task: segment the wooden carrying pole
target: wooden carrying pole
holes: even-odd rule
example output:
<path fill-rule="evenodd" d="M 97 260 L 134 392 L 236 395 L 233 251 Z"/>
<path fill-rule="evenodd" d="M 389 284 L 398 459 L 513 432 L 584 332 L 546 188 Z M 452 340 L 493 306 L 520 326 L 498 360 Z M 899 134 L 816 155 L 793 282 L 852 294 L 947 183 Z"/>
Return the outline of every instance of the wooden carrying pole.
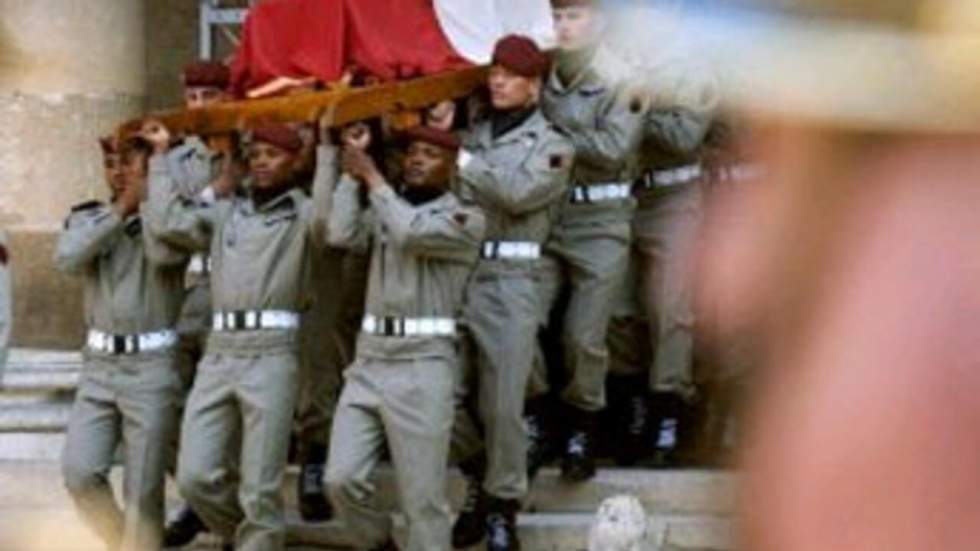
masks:
<path fill-rule="evenodd" d="M 339 126 L 406 110 L 421 109 L 439 102 L 464 97 L 486 84 L 487 67 L 473 67 L 416 79 L 327 91 L 298 94 L 290 96 L 223 103 L 211 107 L 189 110 L 179 110 L 155 114 L 150 117 L 159 120 L 172 132 L 179 134 L 212 135 L 229 133 L 245 129 L 253 122 L 315 122 L 329 108 L 334 107 L 333 126 Z M 138 125 L 139 121 L 129 121 L 122 128 Z"/>

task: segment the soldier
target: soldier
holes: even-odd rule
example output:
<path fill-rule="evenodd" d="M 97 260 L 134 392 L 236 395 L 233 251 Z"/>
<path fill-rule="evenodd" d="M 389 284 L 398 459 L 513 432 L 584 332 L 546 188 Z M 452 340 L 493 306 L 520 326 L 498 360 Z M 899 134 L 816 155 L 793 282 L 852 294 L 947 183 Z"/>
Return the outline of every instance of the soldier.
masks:
<path fill-rule="evenodd" d="M 609 337 L 620 331 L 643 338 L 650 347 L 637 347 L 651 351 L 651 355 L 634 361 L 614 362 L 622 366 L 610 379 L 610 385 L 621 389 L 622 415 L 614 423 L 625 430 L 615 452 L 621 463 L 633 463 L 655 447 L 668 464 L 691 427 L 693 406 L 697 393 L 694 376 L 694 347 L 693 268 L 703 215 L 703 185 L 708 172 L 702 163 L 702 147 L 719 101 L 719 93 L 706 68 L 693 63 L 678 61 L 675 66 L 663 69 L 651 78 L 652 105 L 646 116 L 643 139 L 637 166 L 639 175 L 634 187 L 639 206 L 633 222 L 634 253 L 631 269 L 635 278 L 631 285 L 624 286 L 620 299 L 625 301 L 620 311 L 633 314 L 614 321 Z"/>
<path fill-rule="evenodd" d="M 186 257 L 178 254 L 154 256 L 145 238 L 139 208 L 144 191 L 149 145 L 138 139 L 127 139 L 120 148 L 110 141 L 103 141 L 106 175 L 111 194 L 111 203 L 90 202 L 74 207 L 57 242 L 54 260 L 60 270 L 83 277 L 88 333 L 84 354 L 85 366 L 70 419 L 63 456 L 63 477 L 78 511 L 110 549 L 141 551 L 161 549 L 164 514 L 164 475 L 168 445 L 176 429 L 182 385 L 174 364 L 178 337 L 174 328 L 179 314 Z M 108 477 L 118 444 L 122 443 L 124 468 L 123 511 L 117 505 Z"/>
<path fill-rule="evenodd" d="M 391 538 L 391 518 L 374 507 L 371 477 L 387 443 L 396 472 L 399 496 L 408 522 L 408 551 L 448 551 L 450 547 L 450 511 L 446 494 L 447 464 L 454 409 L 453 396 L 458 364 L 456 328 L 466 284 L 479 253 L 486 223 L 480 209 L 466 204 L 449 189 L 459 139 L 435 128 L 417 127 L 409 133 L 410 142 L 402 163 L 404 183 L 400 195 L 382 176 L 374 161 L 365 153 L 366 139 L 346 143 L 343 158 L 344 172 L 336 188 L 329 220 L 329 241 L 335 245 L 358 246 L 371 235 L 375 239 L 366 308 L 355 361 L 345 372 L 346 381 L 334 420 L 326 481 L 333 502 L 361 549 L 397 549 Z M 329 160 L 335 155 L 329 147 L 320 148 L 320 171 L 332 171 Z M 367 187 L 371 206 L 365 210 L 358 207 L 359 187 Z"/>
<path fill-rule="evenodd" d="M 562 330 L 563 358 L 568 381 L 560 396 L 567 409 L 570 430 L 563 446 L 562 476 L 569 481 L 583 481 L 595 476 L 595 432 L 598 413 L 605 405 L 605 382 L 608 360 L 606 336 L 614 298 L 623 284 L 629 257 L 632 218 L 635 203 L 630 194 L 630 165 L 642 136 L 645 106 L 643 98 L 624 85 L 622 78 L 628 73 L 598 40 L 601 17 L 595 0 L 552 0 L 559 50 L 542 94 L 542 112 L 574 143 L 576 156 L 571 178 L 573 186 L 558 215 L 558 220 L 547 245 L 542 280 L 544 319 L 565 283 L 569 286 L 569 297 Z"/>
<path fill-rule="evenodd" d="M 459 181 L 487 214 L 487 240 L 482 244 L 480 261 L 468 288 L 464 319 L 475 344 L 476 375 L 479 381 L 478 409 L 485 436 L 485 448 L 469 454 L 461 464 L 470 481 L 472 498 L 454 525 L 453 542 L 455 548 L 469 547 L 488 535 L 488 549 L 495 551 L 519 549 L 514 518 L 528 489 L 527 462 L 528 436 L 523 417 L 525 392 L 534 357 L 540 305 L 537 284 L 541 248 L 550 234 L 553 205 L 565 197 L 574 155 L 572 143 L 556 131 L 539 110 L 539 101 L 543 77 L 548 73 L 549 59 L 530 38 L 513 35 L 501 39 L 496 46 L 488 82 L 493 110 L 490 117 L 466 134 L 459 162 Z M 465 417 L 458 422 L 457 432 L 467 424 Z"/>
<path fill-rule="evenodd" d="M 0 384 L 6 364 L 12 324 L 12 297 L 9 267 L 9 255 L 7 245 L 7 238 L 4 231 L 0 229 Z"/>
<path fill-rule="evenodd" d="M 210 203 L 231 192 L 236 183 L 233 151 L 215 140 L 207 140 L 197 136 L 187 136 L 174 145 L 166 157 L 166 165 L 174 182 L 186 198 Z M 185 298 L 177 328 L 180 339 L 178 365 L 188 394 L 192 385 L 196 368 L 203 356 L 211 319 L 210 273 L 210 258 L 204 252 L 197 252 L 191 257 L 185 281 Z M 222 63 L 203 61 L 186 66 L 183 73 L 184 105 L 189 110 L 204 108 L 229 100 L 230 69 Z M 167 547 L 181 547 L 191 542 L 198 533 L 207 528 L 191 508 L 182 506 L 166 528 L 164 542 Z M 170 472 L 175 471 L 176 464 L 170 466 Z M 173 462 L 177 462 L 175 448 Z"/>
<path fill-rule="evenodd" d="M 235 538 L 236 550 L 272 551 L 285 549 L 285 531 L 280 490 L 286 464 L 290 429 L 298 390 L 297 365 L 299 314 L 308 303 L 309 252 L 322 242 L 323 212 L 306 196 L 296 178 L 302 142 L 296 131 L 286 125 L 268 124 L 253 129 L 249 161 L 249 189 L 210 203 L 188 199 L 179 192 L 166 167 L 165 156 L 170 133 L 158 123 L 148 123 L 144 133 L 157 152 L 150 164 L 150 193 L 147 210 L 152 231 L 162 240 L 189 250 L 209 251 L 212 259 L 211 286 L 214 311 L 212 330 L 186 406 L 181 434 L 177 481 L 182 493 L 211 529 L 227 540 Z M 239 480 L 232 479 L 234 459 L 238 459 Z M 238 458 L 228 458 L 228 449 L 241 450 Z"/>

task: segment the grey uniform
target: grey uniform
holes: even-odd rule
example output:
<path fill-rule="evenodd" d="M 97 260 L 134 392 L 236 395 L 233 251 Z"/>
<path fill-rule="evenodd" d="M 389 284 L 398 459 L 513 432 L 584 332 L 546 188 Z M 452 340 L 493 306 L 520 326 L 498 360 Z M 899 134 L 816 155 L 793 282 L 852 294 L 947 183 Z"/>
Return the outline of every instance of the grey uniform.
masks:
<path fill-rule="evenodd" d="M 210 527 L 225 538 L 236 537 L 236 550 L 275 551 L 285 547 L 285 529 L 280 491 L 287 458 L 289 436 L 298 389 L 298 315 L 308 303 L 310 249 L 322 243 L 324 215 L 300 188 L 288 191 L 260 206 L 246 192 L 209 204 L 188 200 L 177 191 L 161 157 L 154 157 L 150 163 L 150 197 L 147 210 L 153 232 L 166 242 L 192 250 L 209 250 L 212 259 L 211 294 L 220 329 L 211 332 L 186 408 L 182 427 L 177 479 L 182 493 Z M 241 474 L 239 484 L 228 477 L 236 460 Z M 239 457 L 229 457 L 229 450 L 240 449 Z"/>
<path fill-rule="evenodd" d="M 669 106 L 662 99 L 647 113 L 644 136 L 638 163 L 639 181 L 635 184 L 639 206 L 634 221 L 633 286 L 625 286 L 620 296 L 620 313 L 633 313 L 639 303 L 642 316 L 626 316 L 630 321 L 645 316 L 653 364 L 641 358 L 616 362 L 622 371 L 649 370 L 651 391 L 672 393 L 687 399 L 692 399 L 695 391 L 693 372 L 694 330 L 693 290 L 694 264 L 703 215 L 703 179 L 707 169 L 701 165 L 701 147 L 711 123 L 716 96 L 702 84 L 698 92 L 675 97 Z M 614 323 L 613 335 L 623 330 L 623 320 Z"/>
<path fill-rule="evenodd" d="M 375 487 L 370 479 L 387 442 L 397 474 L 399 496 L 408 522 L 407 551 L 448 551 L 450 547 L 450 513 L 446 490 L 447 464 L 453 419 L 453 395 L 458 366 L 456 337 L 449 331 L 433 334 L 438 327 L 450 328 L 460 313 L 466 283 L 476 261 L 486 222 L 480 209 L 465 205 L 451 192 L 418 207 L 408 204 L 386 185 L 370 194 L 370 209 L 361 209 L 357 202 L 358 184 L 344 175 L 336 188 L 330 218 L 329 242 L 339 246 L 360 246 L 369 235 L 374 237 L 364 328 L 360 336 L 355 363 L 344 372 L 345 384 L 334 420 L 326 480 L 334 505 L 362 548 L 373 548 L 390 538 L 391 519 L 374 506 Z"/>
<path fill-rule="evenodd" d="M 0 229 L 0 383 L 2 383 L 3 375 L 5 369 L 10 341 L 12 322 L 12 295 L 9 262 L 9 255 L 6 234 Z"/>
<path fill-rule="evenodd" d="M 563 401 L 581 410 L 595 412 L 605 406 L 605 378 L 608 367 L 606 334 L 614 300 L 624 281 L 629 258 L 632 219 L 635 203 L 629 192 L 633 160 L 643 132 L 645 101 L 625 86 L 603 76 L 618 62 L 600 46 L 589 65 L 565 87 L 554 69 L 543 88 L 542 108 L 547 118 L 568 136 L 575 147 L 576 158 L 571 177 L 572 191 L 559 210 L 557 222 L 547 247 L 542 276 L 543 322 L 566 280 L 570 287 L 570 297 L 563 328 L 564 358 L 570 382 L 562 393 Z M 544 376 L 537 374 L 535 380 L 545 380 Z"/>
<path fill-rule="evenodd" d="M 54 261 L 60 270 L 79 275 L 84 279 L 85 321 L 90 330 L 89 343 L 84 352 L 85 368 L 79 383 L 63 455 L 63 477 L 80 513 L 112 549 L 145 551 L 160 548 L 164 510 L 164 474 L 168 443 L 175 432 L 182 384 L 175 368 L 176 334 L 173 330 L 180 310 L 185 259 L 182 254 L 152 254 L 162 249 L 147 244 L 139 215 L 124 220 L 109 207 L 95 202 L 75 207 L 58 239 Z M 107 479 L 120 437 L 124 455 L 124 510 L 119 509 Z"/>
<path fill-rule="evenodd" d="M 527 492 L 527 453 L 528 437 L 523 417 L 525 391 L 534 359 L 541 306 L 537 278 L 540 267 L 540 251 L 551 232 L 553 206 L 567 197 L 569 177 L 574 156 L 574 148 L 569 140 L 555 130 L 538 109 L 529 118 L 517 127 L 494 139 L 490 121 L 482 123 L 465 136 L 459 176 L 462 186 L 486 212 L 487 230 L 482 256 L 467 290 L 464 320 L 473 340 L 479 391 L 478 410 L 485 432 L 485 444 L 488 467 L 484 485 L 487 494 L 503 499 L 521 499 Z M 462 434 L 476 429 L 464 413 L 457 421 L 455 448 L 480 439 Z M 474 450 L 456 450 L 454 455 L 465 460 Z"/>

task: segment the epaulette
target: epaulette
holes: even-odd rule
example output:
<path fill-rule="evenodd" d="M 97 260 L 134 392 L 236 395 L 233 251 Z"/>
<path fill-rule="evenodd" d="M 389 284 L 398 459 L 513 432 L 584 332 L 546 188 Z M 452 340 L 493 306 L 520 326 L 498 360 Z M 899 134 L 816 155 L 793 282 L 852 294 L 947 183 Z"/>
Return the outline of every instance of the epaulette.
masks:
<path fill-rule="evenodd" d="M 74 213 L 81 212 L 94 209 L 103 206 L 102 202 L 95 200 L 76 205 L 71 208 L 71 212 Z"/>

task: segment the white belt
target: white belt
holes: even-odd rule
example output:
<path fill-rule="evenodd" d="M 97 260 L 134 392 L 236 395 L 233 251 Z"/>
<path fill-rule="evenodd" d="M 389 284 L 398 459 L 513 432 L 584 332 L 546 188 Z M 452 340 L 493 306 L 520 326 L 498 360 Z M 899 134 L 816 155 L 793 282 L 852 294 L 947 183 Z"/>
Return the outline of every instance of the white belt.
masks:
<path fill-rule="evenodd" d="M 363 318 L 362 331 L 370 335 L 409 337 L 442 336 L 452 336 L 456 334 L 456 320 L 449 318 L 412 318 L 390 317 L 379 317 L 371 315 L 367 315 Z"/>
<path fill-rule="evenodd" d="M 742 163 L 740 164 L 719 167 L 716 172 L 716 177 L 719 182 L 736 182 L 762 179 L 767 173 L 766 167 L 762 164 L 756 163 Z"/>
<path fill-rule="evenodd" d="M 274 329 L 294 329 L 299 327 L 300 321 L 300 315 L 294 312 L 286 311 L 275 311 L 271 310 L 255 311 L 215 312 L 212 317 L 212 327 L 214 331 L 232 331 Z"/>
<path fill-rule="evenodd" d="M 703 170 L 701 164 L 693 164 L 672 169 L 647 172 L 641 179 L 643 187 L 648 189 L 670 187 L 695 181 L 702 176 Z"/>
<path fill-rule="evenodd" d="M 178 338 L 176 331 L 172 330 L 165 330 L 142 334 L 120 335 L 109 334 L 95 329 L 88 331 L 87 340 L 87 346 L 89 350 L 116 355 L 129 354 L 136 354 L 142 352 L 151 352 L 171 348 L 177 344 Z"/>
<path fill-rule="evenodd" d="M 481 251 L 481 257 L 485 259 L 525 259 L 530 260 L 539 259 L 541 255 L 541 245 L 537 243 L 533 242 L 499 241 L 488 241 L 483 243 Z"/>
<path fill-rule="evenodd" d="M 187 268 L 187 273 L 195 275 L 201 275 L 209 273 L 212 271 L 212 264 L 211 257 L 207 255 L 199 253 L 192 256 Z"/>
<path fill-rule="evenodd" d="M 585 186 L 583 185 L 578 185 L 573 188 L 571 198 L 571 203 L 590 203 L 617 200 L 628 199 L 631 195 L 631 185 L 628 183 L 610 183 Z"/>

